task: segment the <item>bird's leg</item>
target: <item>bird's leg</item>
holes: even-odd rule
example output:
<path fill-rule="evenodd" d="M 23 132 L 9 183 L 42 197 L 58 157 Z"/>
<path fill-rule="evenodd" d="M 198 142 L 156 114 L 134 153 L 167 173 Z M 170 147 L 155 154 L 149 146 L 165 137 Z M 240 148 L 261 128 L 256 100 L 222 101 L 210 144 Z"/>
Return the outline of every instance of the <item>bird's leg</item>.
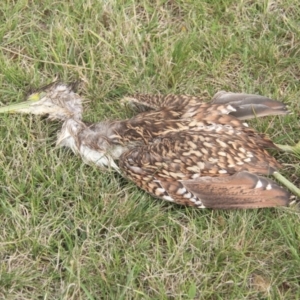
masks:
<path fill-rule="evenodd" d="M 293 146 L 287 145 L 274 144 L 281 150 L 287 152 L 298 154 L 300 154 L 300 142 L 297 143 L 297 144 Z"/>
<path fill-rule="evenodd" d="M 284 177 L 284 176 L 277 172 L 274 172 L 273 175 L 279 182 L 289 190 L 296 196 L 299 198 L 300 198 L 300 189 L 297 187 L 290 181 Z"/>
<path fill-rule="evenodd" d="M 300 189 L 278 172 L 274 172 L 274 177 L 283 185 L 288 189 L 295 195 L 299 198 L 300 198 Z M 297 143 L 297 144 L 293 146 L 287 145 L 275 144 L 280 150 L 291 153 L 300 154 L 300 142 Z"/>

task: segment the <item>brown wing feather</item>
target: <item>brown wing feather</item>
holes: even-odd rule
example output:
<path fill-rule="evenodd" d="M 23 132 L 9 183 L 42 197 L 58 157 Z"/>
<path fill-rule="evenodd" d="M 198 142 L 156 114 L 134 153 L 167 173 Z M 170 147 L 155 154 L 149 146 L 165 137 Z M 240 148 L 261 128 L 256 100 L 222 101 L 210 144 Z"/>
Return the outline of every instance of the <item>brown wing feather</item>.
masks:
<path fill-rule="evenodd" d="M 237 135 L 234 140 L 225 133 L 221 134 L 215 134 L 207 132 L 186 132 L 181 135 L 173 133 L 166 137 L 154 140 L 153 144 L 137 147 L 124 153 L 120 158 L 119 165 L 125 176 L 132 180 L 140 187 L 156 197 L 181 204 L 202 207 L 211 207 L 212 205 L 209 199 L 204 198 L 205 204 L 196 187 L 205 178 L 203 185 L 209 185 L 207 178 L 210 178 L 212 183 L 211 193 L 215 199 L 215 207 L 224 208 L 235 205 L 230 204 L 231 190 L 230 179 L 224 190 L 214 188 L 218 182 L 218 178 L 231 178 L 234 173 L 246 171 L 261 174 L 272 174 L 279 165 L 267 152 L 259 147 L 257 142 L 246 134 Z M 253 197 L 251 193 L 252 181 L 250 186 L 246 180 L 245 186 L 246 196 L 240 199 L 246 207 L 273 206 L 277 204 L 268 200 L 264 205 L 261 199 L 271 199 L 279 187 L 272 189 L 256 189 Z M 260 199 L 255 203 L 251 204 L 255 198 Z M 222 205 L 223 195 L 225 195 L 225 201 Z M 194 188 L 189 188 L 189 184 Z"/>
<path fill-rule="evenodd" d="M 115 128 L 120 137 L 125 140 L 134 141 L 139 140 L 145 142 L 146 144 L 151 142 L 153 138 L 163 137 L 171 133 L 185 135 L 192 131 L 201 133 L 204 132 L 211 132 L 217 135 L 221 135 L 225 132 L 233 137 L 230 138 L 236 140 L 235 136 L 246 135 L 256 139 L 255 143 L 260 143 L 261 147 L 275 148 L 274 144 L 262 134 L 257 133 L 240 120 L 228 113 L 233 112 L 233 108 L 226 104 L 215 104 L 203 103 L 201 104 L 194 105 L 181 111 L 174 110 L 167 108 L 163 108 L 159 110 L 141 113 L 130 119 L 119 122 L 118 128 Z"/>
<path fill-rule="evenodd" d="M 227 177 L 220 177 L 216 178 L 210 177 L 204 177 L 194 180 L 181 181 L 184 187 L 200 199 L 204 206 L 210 208 L 220 208 L 224 209 L 237 208 L 256 208 L 282 206 L 286 206 L 289 202 L 290 194 L 271 180 L 248 172 L 239 172 L 234 175 Z"/>
<path fill-rule="evenodd" d="M 283 115 L 289 113 L 285 104 L 280 102 L 263 96 L 251 94 L 226 92 L 227 91 L 220 91 L 214 95 L 213 100 L 207 105 L 221 105 L 226 106 L 230 105 L 236 110 L 230 113 L 241 120 L 243 120 L 271 115 Z M 130 102 L 138 105 L 138 109 L 142 106 L 156 110 L 166 107 L 181 112 L 186 111 L 195 105 L 205 104 L 202 98 L 196 96 L 182 95 L 163 95 L 137 94 L 133 96 L 125 99 Z M 139 110 L 143 112 L 143 109 Z"/>
<path fill-rule="evenodd" d="M 228 104 L 234 107 L 237 111 L 230 113 L 241 120 L 252 119 L 250 118 L 261 117 L 271 115 L 284 115 L 289 113 L 286 105 L 280 102 L 263 96 L 250 94 L 240 93 L 235 93 L 229 92 L 221 91 L 213 96 L 212 103 L 217 104 Z"/>
<path fill-rule="evenodd" d="M 178 110 L 184 109 L 185 107 L 194 105 L 202 102 L 201 98 L 196 96 L 182 95 L 175 95 L 169 94 L 170 95 L 137 94 L 133 95 L 133 96 L 125 98 L 125 102 L 127 101 L 133 103 L 131 104 L 136 104 L 138 109 L 142 106 L 152 109 L 156 110 L 165 107 L 172 108 Z M 143 111 L 143 109 L 140 110 Z"/>

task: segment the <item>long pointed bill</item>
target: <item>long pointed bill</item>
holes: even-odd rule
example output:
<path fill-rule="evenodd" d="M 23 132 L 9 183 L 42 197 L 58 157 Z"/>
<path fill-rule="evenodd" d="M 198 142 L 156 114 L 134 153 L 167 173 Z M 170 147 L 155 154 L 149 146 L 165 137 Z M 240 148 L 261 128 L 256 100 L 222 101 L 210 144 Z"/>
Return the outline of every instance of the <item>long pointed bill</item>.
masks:
<path fill-rule="evenodd" d="M 6 106 L 2 107 L 0 107 L 0 113 L 29 113 L 31 112 L 30 107 L 38 101 L 44 96 L 44 93 L 42 92 L 40 93 L 35 93 L 29 96 L 28 100 L 23 102 Z"/>

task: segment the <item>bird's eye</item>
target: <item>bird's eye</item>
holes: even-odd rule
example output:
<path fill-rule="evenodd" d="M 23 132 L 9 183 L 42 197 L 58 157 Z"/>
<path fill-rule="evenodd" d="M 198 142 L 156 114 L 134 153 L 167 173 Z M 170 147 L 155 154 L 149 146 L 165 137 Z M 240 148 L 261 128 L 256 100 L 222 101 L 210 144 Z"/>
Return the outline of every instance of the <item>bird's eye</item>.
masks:
<path fill-rule="evenodd" d="M 34 101 L 32 102 L 38 101 L 43 98 L 46 94 L 45 92 L 41 92 L 39 93 L 34 93 L 28 97 L 29 102 L 30 101 Z"/>

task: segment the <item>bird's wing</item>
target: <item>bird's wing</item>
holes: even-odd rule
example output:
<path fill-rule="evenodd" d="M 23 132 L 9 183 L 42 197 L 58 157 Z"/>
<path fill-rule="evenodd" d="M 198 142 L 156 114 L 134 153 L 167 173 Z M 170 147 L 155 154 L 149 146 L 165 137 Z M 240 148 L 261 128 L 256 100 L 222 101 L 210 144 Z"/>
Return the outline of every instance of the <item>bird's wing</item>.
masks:
<path fill-rule="evenodd" d="M 179 133 L 185 135 L 191 132 L 197 132 L 205 135 L 211 133 L 217 136 L 228 135 L 228 143 L 231 143 L 231 140 L 244 140 L 245 144 L 247 139 L 255 140 L 254 144 L 263 148 L 277 148 L 272 141 L 263 134 L 258 133 L 253 129 L 249 128 L 248 125 L 230 114 L 235 109 L 228 104 L 217 104 L 203 103 L 192 106 L 182 112 L 167 109 L 163 109 L 141 113 L 130 119 L 121 122 L 117 130 L 122 138 L 129 141 L 140 140 L 147 144 L 152 142 L 154 138 L 164 137 L 169 134 L 179 135 Z"/>
<path fill-rule="evenodd" d="M 240 93 L 234 93 L 230 92 L 220 91 L 213 96 L 212 103 L 215 104 L 227 104 L 232 106 L 237 111 L 231 112 L 231 114 L 241 120 L 252 119 L 250 118 L 261 117 L 271 115 L 284 115 L 289 113 L 286 105 L 280 102 L 263 96 L 250 94 Z"/>
<path fill-rule="evenodd" d="M 182 185 L 202 201 L 204 207 L 225 209 L 236 208 L 256 208 L 282 206 L 288 205 L 290 198 L 290 194 L 271 180 L 248 172 L 243 171 L 227 177 L 205 177 L 193 180 L 182 181 Z"/>
<path fill-rule="evenodd" d="M 150 94 L 136 94 L 129 97 L 126 97 L 121 100 L 122 103 L 129 103 L 132 105 L 137 107 L 138 111 L 142 111 L 146 108 L 156 110 L 161 108 L 166 107 L 178 110 L 180 110 L 193 105 L 203 102 L 201 98 L 196 96 L 182 95 L 176 95 L 168 94 L 170 95 Z"/>
<path fill-rule="evenodd" d="M 145 108 L 157 110 L 163 108 L 168 108 L 175 111 L 184 112 L 196 105 L 206 104 L 210 105 L 214 104 L 216 105 L 211 107 L 217 107 L 217 105 L 222 105 L 225 107 L 230 105 L 235 109 L 230 114 L 241 120 L 249 119 L 271 115 L 281 115 L 288 114 L 289 112 L 285 104 L 280 102 L 263 96 L 251 94 L 226 92 L 226 91 L 217 92 L 210 103 L 204 103 L 202 98 L 196 96 L 182 95 L 161 95 L 141 94 L 137 94 L 130 97 L 126 97 L 121 101 L 130 103 L 137 106 L 138 111 L 143 111 L 143 107 Z"/>
<path fill-rule="evenodd" d="M 203 132 L 190 132 L 179 136 L 174 134 L 157 140 L 152 144 L 134 148 L 124 153 L 120 158 L 119 165 L 125 176 L 133 181 L 140 187 L 156 197 L 181 204 L 200 207 L 235 208 L 266 207 L 286 204 L 288 200 L 288 194 L 271 180 L 260 177 L 253 174 L 272 174 L 278 165 L 276 161 L 267 152 L 253 144 L 252 140 L 243 141 L 238 137 L 233 141 L 229 136 Z"/>

